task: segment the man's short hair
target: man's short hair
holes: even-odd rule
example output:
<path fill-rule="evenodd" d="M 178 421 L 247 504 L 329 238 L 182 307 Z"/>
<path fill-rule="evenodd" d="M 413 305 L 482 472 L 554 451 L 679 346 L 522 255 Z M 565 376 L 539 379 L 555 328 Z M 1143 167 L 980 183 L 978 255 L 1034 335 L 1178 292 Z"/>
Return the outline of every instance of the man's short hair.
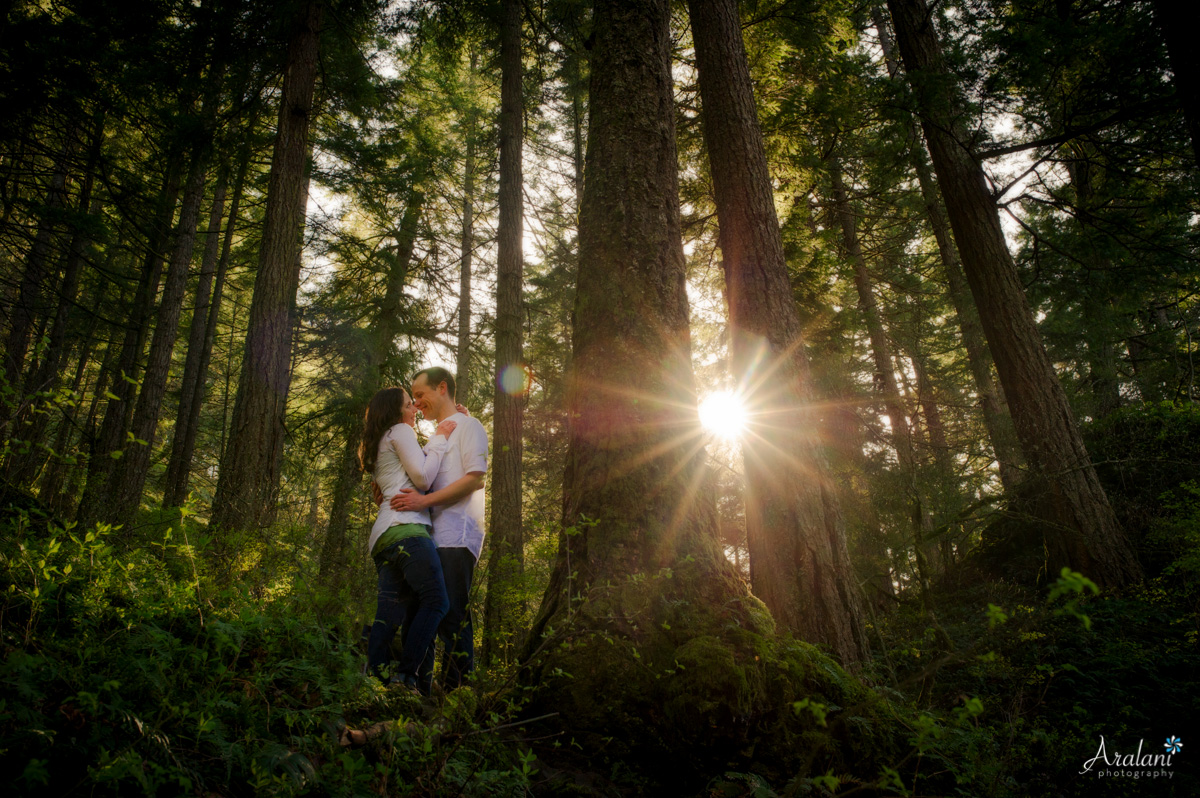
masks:
<path fill-rule="evenodd" d="M 414 382 L 420 376 L 425 375 L 427 383 L 435 389 L 443 382 L 447 384 L 448 394 L 451 399 L 456 401 L 456 384 L 454 375 L 449 371 L 443 367 L 433 366 L 421 370 L 415 373 L 413 377 Z"/>

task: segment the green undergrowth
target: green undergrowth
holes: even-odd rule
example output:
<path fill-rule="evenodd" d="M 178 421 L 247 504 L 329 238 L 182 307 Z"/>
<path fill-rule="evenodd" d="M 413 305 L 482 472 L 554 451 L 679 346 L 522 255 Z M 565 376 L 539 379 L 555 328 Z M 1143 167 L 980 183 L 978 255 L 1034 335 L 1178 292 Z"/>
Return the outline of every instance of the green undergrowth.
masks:
<path fill-rule="evenodd" d="M 1084 575 L 1065 571 L 1045 589 L 951 574 L 935 591 L 933 621 L 917 604 L 904 604 L 880 629 L 888 647 L 876 657 L 875 666 L 915 701 L 926 678 L 933 681 L 920 713 L 934 719 L 965 712 L 973 714 L 971 736 L 957 743 L 938 731 L 929 740 L 926 770 L 955 773 L 959 794 L 983 796 L 1186 796 L 1200 794 L 1200 771 L 1188 755 L 1175 757 L 1171 777 L 1105 779 L 1083 769 L 1085 761 L 1097 755 L 1101 734 L 1111 750 L 1133 754 L 1141 740 L 1147 753 L 1160 753 L 1168 735 L 1186 736 L 1200 713 L 1199 591 L 1194 586 L 1161 576 L 1121 594 L 1101 595 Z"/>
<path fill-rule="evenodd" d="M 362 674 L 361 623 L 371 609 L 360 584 L 323 597 L 311 561 L 292 561 L 305 551 L 302 530 L 277 530 L 276 548 L 227 540 L 219 552 L 192 521 L 148 512 L 136 531 L 64 528 L 38 515 L 34 506 L 10 506 L 0 522 L 0 779 L 14 795 L 453 795 L 956 796 L 1188 795 L 1200 792 L 1187 732 L 1200 712 L 1196 546 L 1191 542 L 1198 506 L 1182 478 L 1171 488 L 1177 504 L 1155 510 L 1153 531 L 1178 530 L 1157 573 L 1144 585 L 1120 594 L 1097 594 L 1086 576 L 1067 571 L 1040 587 L 980 578 L 969 561 L 935 580 L 931 613 L 907 599 L 869 626 L 874 658 L 851 674 L 815 646 L 778 633 L 763 604 L 726 581 L 734 576 L 686 562 L 674 569 L 593 586 L 552 621 L 545 644 L 528 668 L 480 674 L 477 684 L 432 701 L 385 690 Z M 1157 752 L 1168 734 L 1188 744 L 1167 781 L 1087 779 L 1078 773 L 1102 736 L 1125 752 L 1142 740 Z M 343 747 L 344 727 L 371 732 L 364 744 Z"/>
<path fill-rule="evenodd" d="M 12 795 L 526 795 L 534 770 L 528 748 L 503 728 L 507 705 L 492 699 L 480 703 L 467 688 L 435 703 L 417 701 L 387 690 L 362 674 L 363 656 L 353 636 L 339 634 L 292 594 L 263 596 L 236 583 L 219 588 L 204 575 L 212 569 L 205 553 L 173 536 L 157 546 L 119 547 L 114 531 L 67 529 L 11 511 L 0 526 L 0 601 L 3 659 L 0 669 L 0 780 Z M 390 728 L 362 747 L 339 745 L 339 726 L 366 727 L 385 720 Z"/>

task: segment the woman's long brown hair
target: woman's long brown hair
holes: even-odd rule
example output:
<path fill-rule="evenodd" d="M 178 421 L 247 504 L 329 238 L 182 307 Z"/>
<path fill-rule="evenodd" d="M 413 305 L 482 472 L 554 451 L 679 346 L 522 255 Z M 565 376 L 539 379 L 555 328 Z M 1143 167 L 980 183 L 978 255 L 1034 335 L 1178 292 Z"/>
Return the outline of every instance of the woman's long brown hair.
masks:
<path fill-rule="evenodd" d="M 380 440 L 387 430 L 402 420 L 402 412 L 407 396 L 403 388 L 393 387 L 380 390 L 372 398 L 364 415 L 363 433 L 358 452 L 358 459 L 364 472 L 373 474 Z"/>

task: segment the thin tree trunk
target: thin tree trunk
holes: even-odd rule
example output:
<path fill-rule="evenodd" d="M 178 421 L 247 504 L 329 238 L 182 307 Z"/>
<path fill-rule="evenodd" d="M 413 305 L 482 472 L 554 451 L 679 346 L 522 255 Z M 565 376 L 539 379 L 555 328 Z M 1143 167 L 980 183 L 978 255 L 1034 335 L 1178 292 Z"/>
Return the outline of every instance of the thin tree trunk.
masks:
<path fill-rule="evenodd" d="M 212 338 L 208 335 L 207 324 L 212 302 L 221 241 L 221 229 L 228 178 L 228 166 L 221 169 L 213 195 L 205 238 L 205 245 L 189 333 L 184 371 L 163 497 L 163 507 L 181 506 L 185 500 L 190 466 L 190 442 L 194 442 L 195 432 L 190 427 L 199 416 L 199 407 L 196 403 L 203 393 L 199 388 L 202 366 L 209 356 L 204 350 L 206 342 L 211 344 Z M 233 226 L 234 220 L 231 215 L 229 227 Z"/>
<path fill-rule="evenodd" d="M 961 260 L 935 179 L 931 172 L 920 128 L 915 118 L 910 117 L 910 158 L 917 177 L 930 227 L 934 235 L 947 280 L 948 293 L 955 310 L 984 421 L 997 463 L 999 476 L 1006 492 L 1013 493 L 1020 482 L 1024 461 L 1008 409 L 998 393 L 992 374 L 993 360 L 984 337 L 978 312 L 963 273 Z M 893 79 L 900 76 L 900 65 L 881 6 L 875 6 L 873 10 L 875 24 L 889 74 Z"/>
<path fill-rule="evenodd" d="M 1112 263 L 1096 246 L 1093 238 L 1096 232 L 1088 227 L 1086 220 L 1092 218 L 1095 201 L 1092 174 L 1093 166 L 1083 142 L 1073 142 L 1069 147 L 1081 157 L 1068 161 L 1067 169 L 1075 195 L 1078 230 L 1085 240 L 1083 257 L 1087 266 L 1080 280 L 1083 332 L 1086 348 L 1087 383 L 1091 393 L 1089 405 L 1093 419 L 1104 418 L 1120 408 L 1120 383 L 1117 359 L 1116 343 L 1113 339 L 1113 320 L 1108 310 L 1110 306 L 1107 275 L 1112 269 Z"/>
<path fill-rule="evenodd" d="M 510 635 L 517 633 L 510 615 L 520 611 L 510 593 L 523 571 L 522 487 L 523 426 L 526 380 L 523 358 L 523 187 L 522 164 L 524 111 L 522 94 L 523 72 L 521 39 L 523 15 L 523 0 L 505 0 L 501 34 L 501 95 L 498 258 L 496 317 L 496 358 L 490 498 L 488 589 L 485 600 L 482 663 L 487 667 L 499 652 L 511 651 Z"/>
<path fill-rule="evenodd" d="M 87 235 L 77 224 L 71 238 L 66 264 L 60 285 L 58 301 L 51 325 L 47 350 L 25 385 L 25 395 L 54 391 L 59 382 L 62 363 L 69 346 L 69 318 L 76 301 L 79 281 L 83 268 L 85 251 L 88 245 Z M 49 419 L 49 413 L 39 412 L 17 421 L 23 426 L 17 432 L 30 446 L 30 451 L 14 458 L 9 465 L 9 478 L 16 484 L 30 483 L 44 458 L 38 446 L 41 442 Z M 103 117 L 99 114 L 92 134 L 87 161 L 77 206 L 79 213 L 96 215 L 101 211 L 99 202 L 93 203 L 94 174 L 98 163 L 103 135 Z"/>
<path fill-rule="evenodd" d="M 103 516 L 106 499 L 105 490 L 118 458 L 123 456 L 127 427 L 127 409 L 132 403 L 141 351 L 148 333 L 161 278 L 165 251 L 170 239 L 176 204 L 179 196 L 182 150 L 176 145 L 169 154 L 157 211 L 149 232 L 152 237 L 146 243 L 146 255 L 131 306 L 121 348 L 99 432 L 91 447 L 86 484 L 79 506 L 77 521 L 83 526 L 88 526 Z"/>
<path fill-rule="evenodd" d="M 307 163 L 311 150 L 309 131 L 318 66 L 318 53 L 324 4 L 321 0 L 311 0 L 302 9 L 288 50 L 275 145 L 269 177 L 259 263 L 249 316 L 241 374 L 231 423 L 230 442 L 223 455 L 210 526 L 226 530 L 268 527 L 275 517 L 285 425 L 286 399 L 290 382 L 290 359 L 293 328 L 293 309 L 299 282 L 298 266 L 303 236 L 308 177 Z"/>
<path fill-rule="evenodd" d="M 62 416 L 52 448 L 48 466 L 43 473 L 39 496 L 40 500 L 54 512 L 61 513 L 66 516 L 69 510 L 69 497 L 64 496 L 63 489 L 68 468 L 76 464 L 77 458 L 66 453 L 72 444 L 72 432 L 77 426 L 78 411 L 85 393 L 82 389 L 85 373 L 90 361 L 95 339 L 96 328 L 94 324 L 89 329 L 81 345 L 71 389 L 75 402 L 61 408 Z M 97 316 L 107 294 L 107 284 L 102 284 L 95 296 L 92 312 Z M 101 390 L 98 383 L 105 376 L 103 367 L 97 377 L 97 390 Z M 110 264 L 113 258 L 111 253 L 108 258 Z"/>
<path fill-rule="evenodd" d="M 860 309 L 866 322 L 875 365 L 875 382 L 882 395 L 889 420 L 893 445 L 897 455 L 899 472 L 906 494 L 913 534 L 913 549 L 916 560 L 919 591 L 923 606 L 929 608 L 929 567 L 924 536 L 929 527 L 918 486 L 912 434 L 905 402 L 896 379 L 892 351 L 873 290 L 872 284 L 860 246 L 854 214 L 844 185 L 840 162 L 832 154 L 828 161 L 835 209 L 847 254 L 854 269 L 854 278 Z"/>
<path fill-rule="evenodd" d="M 461 401 L 465 401 L 470 392 L 471 300 L 472 265 L 474 248 L 474 211 L 476 140 L 476 129 L 477 125 L 473 86 L 477 67 L 477 54 L 472 48 L 469 61 L 469 81 L 472 105 L 468 111 L 465 126 L 466 149 L 464 167 L 461 240 L 460 245 L 460 283 L 458 317 L 458 340 L 456 352 L 456 379 L 457 393 Z"/>
<path fill-rule="evenodd" d="M 54 237 L 57 230 L 56 212 L 66 201 L 67 170 L 70 157 L 70 145 L 65 143 L 54 168 L 47 191 L 45 205 L 38 222 L 37 232 L 28 253 L 17 296 L 12 308 L 8 335 L 5 343 L 4 364 L 5 385 L 13 392 L 12 406 L 0 402 L 0 434 L 6 433 L 7 422 L 12 416 L 12 412 L 24 398 L 22 377 L 33 331 L 38 323 L 48 312 L 45 300 L 45 287 L 51 278 L 48 267 Z"/>
<path fill-rule="evenodd" d="M 968 139 L 955 116 L 959 98 L 946 90 L 951 84 L 925 0 L 889 0 L 902 58 L 922 104 L 922 123 L 966 273 L 1024 452 L 1037 481 L 1034 511 L 1042 520 L 1051 569 L 1069 565 L 1105 587 L 1113 587 L 1142 579 L 1142 570 L 1133 549 L 1115 517 L 1092 466 L 1063 391 L 1047 355 L 1006 243 L 994 202 L 981 167 L 960 142 Z"/>
<path fill-rule="evenodd" d="M 211 139 L 211 127 L 207 127 L 202 139 L 195 144 L 177 226 L 171 259 L 165 277 L 163 291 L 141 388 L 131 426 L 132 445 L 127 449 L 120 468 L 114 470 L 110 479 L 108 518 L 113 523 L 126 523 L 137 511 L 148 474 L 157 433 L 158 422 L 181 318 L 204 192 Z M 215 106 L 208 109 L 215 115 Z"/>
<path fill-rule="evenodd" d="M 343 583 L 348 562 L 347 549 L 350 509 L 356 489 L 361 483 L 361 471 L 357 453 L 360 437 L 351 428 L 344 432 L 345 445 L 338 462 L 326 533 L 319 560 L 319 575 L 318 580 L 321 585 L 330 586 Z"/>
<path fill-rule="evenodd" d="M 737 8 L 736 0 L 690 0 L 689 8 L 698 68 L 704 137 L 712 173 L 730 323 L 733 369 L 750 424 L 742 447 L 745 472 L 747 537 L 753 590 L 770 609 L 777 623 L 805 639 L 826 644 L 848 665 L 869 657 L 861 592 L 850 562 L 839 505 L 815 431 L 821 426 L 813 401 L 809 366 L 788 273 Z"/>

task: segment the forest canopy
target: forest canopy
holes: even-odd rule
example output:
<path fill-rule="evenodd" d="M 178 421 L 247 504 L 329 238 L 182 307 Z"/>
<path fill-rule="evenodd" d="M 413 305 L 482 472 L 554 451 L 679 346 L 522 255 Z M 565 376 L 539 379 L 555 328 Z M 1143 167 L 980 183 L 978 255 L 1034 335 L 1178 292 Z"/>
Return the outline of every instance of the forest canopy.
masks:
<path fill-rule="evenodd" d="M 1200 70 L 1186 38 L 1200 11 L 1169 0 L 9 0 L 0 9 L 0 777 L 16 794 L 223 795 L 1187 796 L 1200 792 L 1190 733 L 1200 694 Z"/>

